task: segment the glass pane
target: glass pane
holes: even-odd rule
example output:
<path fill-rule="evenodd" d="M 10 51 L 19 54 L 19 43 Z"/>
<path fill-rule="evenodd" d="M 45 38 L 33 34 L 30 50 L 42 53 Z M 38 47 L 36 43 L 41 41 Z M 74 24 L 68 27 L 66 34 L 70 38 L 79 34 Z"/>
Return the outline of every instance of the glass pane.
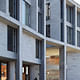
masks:
<path fill-rule="evenodd" d="M 26 75 L 28 75 L 28 67 L 26 67 Z"/>
<path fill-rule="evenodd" d="M 59 49 L 58 49 L 55 47 L 56 48 L 52 47 L 48 47 L 53 45 L 48 45 L 46 51 L 46 80 L 60 80 L 60 69 L 59 71 L 60 64 L 59 66 L 60 62 L 59 64 L 60 58 L 59 53 Z"/>
<path fill-rule="evenodd" d="M 28 26 L 30 26 L 30 6 L 27 2 L 23 1 L 22 4 L 22 23 Z"/>
<path fill-rule="evenodd" d="M 7 80 L 7 64 L 3 63 L 1 63 L 1 80 Z"/>

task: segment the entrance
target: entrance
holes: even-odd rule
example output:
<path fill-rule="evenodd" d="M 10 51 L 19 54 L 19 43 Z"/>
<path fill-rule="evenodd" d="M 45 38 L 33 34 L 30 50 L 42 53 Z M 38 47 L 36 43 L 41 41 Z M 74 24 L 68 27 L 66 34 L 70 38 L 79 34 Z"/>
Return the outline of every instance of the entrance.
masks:
<path fill-rule="evenodd" d="M 6 63 L 0 62 L 0 80 L 8 80 L 8 64 Z"/>
<path fill-rule="evenodd" d="M 30 67 L 29 66 L 24 64 L 23 67 L 23 80 L 30 80 Z"/>
<path fill-rule="evenodd" d="M 60 62 L 59 64 L 60 60 L 60 55 L 59 48 L 53 45 L 48 45 L 47 43 L 46 54 L 46 80 L 60 80 L 60 68 L 59 70 L 60 64 L 59 66 Z"/>

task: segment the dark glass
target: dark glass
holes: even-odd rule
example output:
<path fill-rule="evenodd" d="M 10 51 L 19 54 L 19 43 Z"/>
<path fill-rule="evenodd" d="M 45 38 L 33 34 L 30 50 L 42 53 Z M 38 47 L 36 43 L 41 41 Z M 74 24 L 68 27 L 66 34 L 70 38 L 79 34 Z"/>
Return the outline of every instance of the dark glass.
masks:
<path fill-rule="evenodd" d="M 46 25 L 46 37 L 50 37 L 50 25 Z"/>
<path fill-rule="evenodd" d="M 13 28 L 10 26 L 8 26 L 8 50 L 10 51 L 17 52 L 17 29 Z"/>
<path fill-rule="evenodd" d="M 18 20 L 19 20 L 19 0 L 9 0 L 9 8 L 10 16 Z"/>

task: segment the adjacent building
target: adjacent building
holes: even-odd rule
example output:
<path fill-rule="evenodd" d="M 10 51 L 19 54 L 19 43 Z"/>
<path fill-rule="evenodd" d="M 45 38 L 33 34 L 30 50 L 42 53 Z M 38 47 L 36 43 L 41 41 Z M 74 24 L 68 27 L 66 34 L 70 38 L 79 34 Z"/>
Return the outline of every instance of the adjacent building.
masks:
<path fill-rule="evenodd" d="M 46 67 L 47 75 L 46 80 L 79 80 L 80 78 L 80 73 L 78 72 L 79 70 L 80 64 L 79 59 L 80 61 L 80 29 L 79 25 L 80 21 L 79 22 L 80 18 L 79 16 L 80 14 L 80 5 L 74 1 L 72 0 L 46 0 L 46 15 L 47 13 L 46 18 L 46 33 L 47 49 L 46 58 L 47 62 L 46 60 L 47 65 Z"/>

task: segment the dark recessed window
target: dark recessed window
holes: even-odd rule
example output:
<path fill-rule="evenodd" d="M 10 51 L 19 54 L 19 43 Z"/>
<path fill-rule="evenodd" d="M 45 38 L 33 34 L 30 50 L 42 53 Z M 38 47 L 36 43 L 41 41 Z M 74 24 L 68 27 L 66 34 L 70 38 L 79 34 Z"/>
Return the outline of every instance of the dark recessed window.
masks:
<path fill-rule="evenodd" d="M 77 26 L 80 27 L 80 12 L 77 12 Z"/>
<path fill-rule="evenodd" d="M 77 46 L 80 47 L 80 31 L 77 31 Z"/>
<path fill-rule="evenodd" d="M 47 3 L 46 6 L 46 20 L 49 20 L 50 18 L 50 3 Z"/>
<path fill-rule="evenodd" d="M 42 14 L 40 13 L 38 13 L 38 32 L 42 34 L 43 34 L 42 22 Z"/>
<path fill-rule="evenodd" d="M 73 12 L 73 8 L 72 7 L 67 5 L 67 12 L 66 10 L 67 14 L 67 21 L 71 23 L 72 23 Z"/>
<path fill-rule="evenodd" d="M 38 0 L 38 4 L 39 8 L 42 8 L 42 0 Z"/>
<path fill-rule="evenodd" d="M 17 52 L 17 29 L 14 28 L 10 26 L 8 26 L 8 50 L 10 51 Z"/>
<path fill-rule="evenodd" d="M 50 37 L 50 25 L 46 25 L 46 37 Z"/>
<path fill-rule="evenodd" d="M 63 12 L 63 0 L 61 0 L 61 5 L 60 3 L 61 9 L 61 19 L 62 19 L 64 15 Z"/>
<path fill-rule="evenodd" d="M 19 20 L 19 0 L 9 0 L 9 10 L 10 16 L 18 20 Z"/>
<path fill-rule="evenodd" d="M 36 39 L 36 58 L 40 58 L 41 50 L 41 41 Z"/>
<path fill-rule="evenodd" d="M 69 44 L 73 44 L 73 28 L 67 26 L 67 41 Z"/>
<path fill-rule="evenodd" d="M 61 25 L 61 41 L 64 41 L 64 26 L 62 22 Z"/>

